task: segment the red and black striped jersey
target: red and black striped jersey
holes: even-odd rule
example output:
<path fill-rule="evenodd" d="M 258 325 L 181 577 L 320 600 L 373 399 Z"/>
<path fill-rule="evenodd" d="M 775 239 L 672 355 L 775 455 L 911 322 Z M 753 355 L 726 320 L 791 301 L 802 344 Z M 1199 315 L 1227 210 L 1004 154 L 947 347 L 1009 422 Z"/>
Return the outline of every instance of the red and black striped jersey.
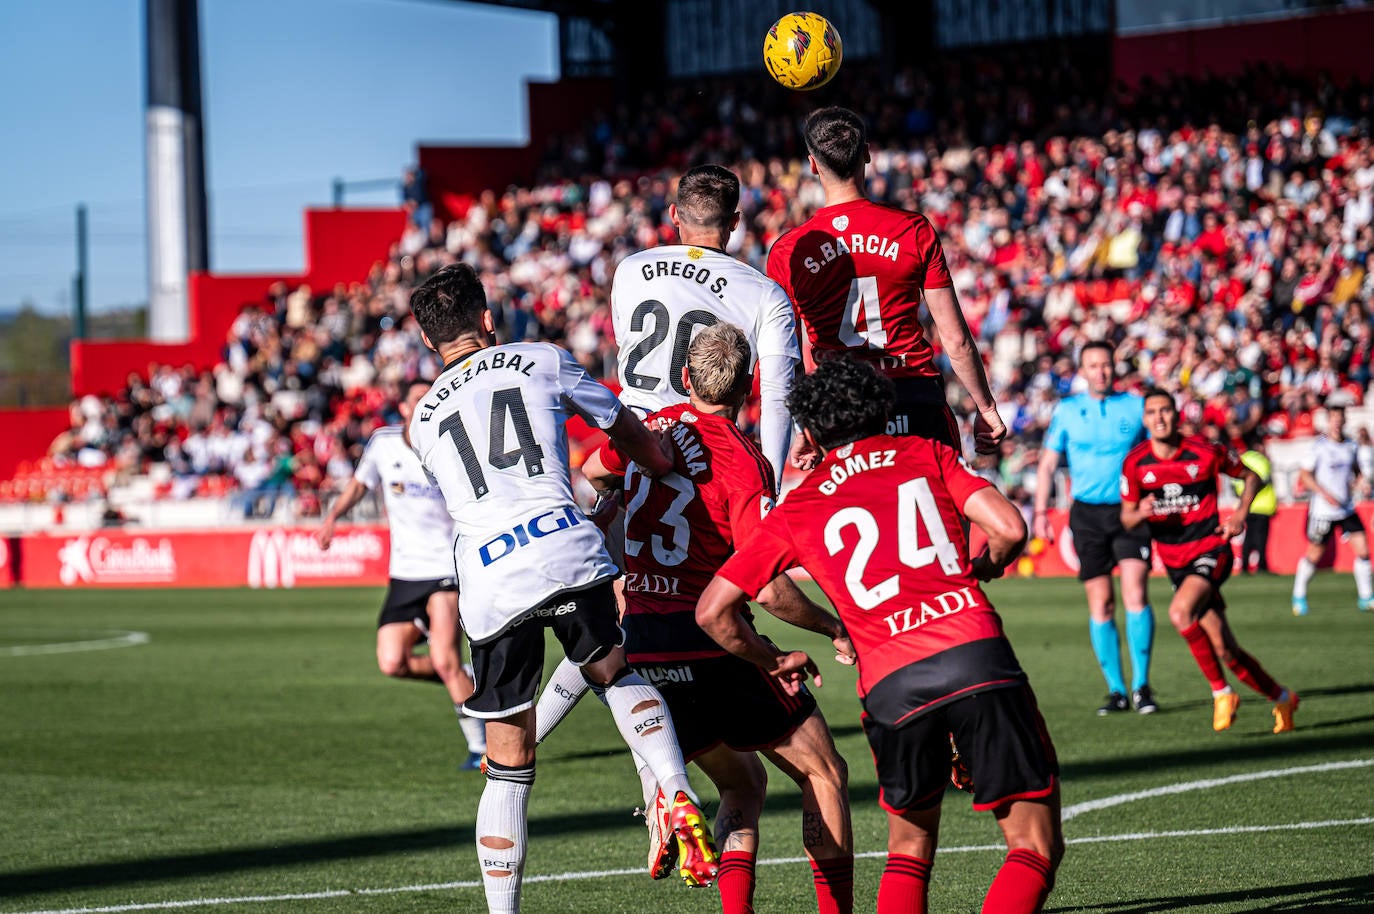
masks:
<path fill-rule="evenodd" d="M 1184 567 L 1197 557 L 1228 545 L 1228 539 L 1218 531 L 1217 489 L 1220 474 L 1239 478 L 1246 470 L 1235 451 L 1195 436 L 1184 438 L 1175 454 L 1166 459 L 1155 455 L 1151 441 L 1142 442 L 1130 451 L 1124 461 L 1121 480 L 1123 502 L 1138 502 L 1148 495 L 1155 497 L 1153 514 L 1147 520 L 1164 566 L 1172 568 Z"/>
<path fill-rule="evenodd" d="M 677 404 L 651 414 L 645 422 L 650 429 L 666 433 L 674 454 L 674 471 L 654 480 L 642 474 L 607 442 L 598 453 L 607 470 L 625 475 L 625 522 L 624 578 L 626 650 L 631 662 L 643 663 L 723 656 L 726 652 L 698 627 L 694 617 L 697 599 L 716 572 L 773 507 L 773 473 L 757 445 L 724 416 L 699 413 L 688 404 Z"/>

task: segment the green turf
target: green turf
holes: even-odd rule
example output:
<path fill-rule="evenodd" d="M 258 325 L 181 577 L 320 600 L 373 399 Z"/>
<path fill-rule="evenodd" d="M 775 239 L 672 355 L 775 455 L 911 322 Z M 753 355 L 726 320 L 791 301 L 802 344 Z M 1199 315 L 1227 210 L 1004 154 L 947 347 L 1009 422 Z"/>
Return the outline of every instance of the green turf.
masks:
<path fill-rule="evenodd" d="M 192 899 L 401 888 L 397 893 L 245 902 L 192 910 L 283 912 L 483 910 L 480 888 L 405 888 L 478 879 L 471 829 L 482 778 L 454 769 L 464 750 L 453 715 L 437 686 L 389 681 L 375 671 L 372 638 L 379 590 L 0 592 L 0 912 L 135 905 Z M 1245 691 L 1237 725 L 1224 735 L 1211 732 L 1208 689 L 1161 611 L 1154 679 L 1162 714 L 1099 719 L 1092 713 L 1104 690 L 1090 654 L 1081 590 L 1073 581 L 1008 581 L 992 588 L 1060 751 L 1066 805 L 1159 786 L 1265 770 L 1374 758 L 1374 614 L 1357 614 L 1350 576 L 1323 574 L 1313 583 L 1310 617 L 1291 617 L 1286 577 L 1229 583 L 1232 623 L 1242 643 L 1303 697 L 1296 733 L 1273 736 L 1267 702 Z M 1048 910 L 1093 912 L 1374 910 L 1374 824 L 1305 829 L 1071 843 Z M 542 749 L 532 804 L 528 875 L 634 868 L 643 865 L 643 830 L 629 814 L 638 801 L 638 782 L 605 710 L 589 700 Z M 1068 839 L 1374 818 L 1374 768 L 1348 768 L 1162 796 L 1082 814 L 1065 825 Z M 766 626 L 780 643 L 813 647 L 828 680 L 819 697 L 851 768 L 857 850 L 881 851 L 886 831 L 849 674 L 811 637 Z M 718 909 L 713 896 L 636 874 L 526 885 L 527 912 L 686 912 Z M 1002 856 L 987 850 L 943 854 L 936 863 L 932 910 L 975 912 Z M 797 789 L 775 770 L 763 828 L 764 858 L 800 856 Z M 759 868 L 760 911 L 814 911 L 808 867 L 793 863 Z M 947 850 L 998 843 L 992 817 L 973 813 L 964 795 L 948 795 L 941 841 Z M 82 640 L 129 631 L 148 632 L 148 645 L 61 655 L 15 656 L 7 647 Z M 882 860 L 863 858 L 856 873 L 858 909 L 872 911 Z"/>

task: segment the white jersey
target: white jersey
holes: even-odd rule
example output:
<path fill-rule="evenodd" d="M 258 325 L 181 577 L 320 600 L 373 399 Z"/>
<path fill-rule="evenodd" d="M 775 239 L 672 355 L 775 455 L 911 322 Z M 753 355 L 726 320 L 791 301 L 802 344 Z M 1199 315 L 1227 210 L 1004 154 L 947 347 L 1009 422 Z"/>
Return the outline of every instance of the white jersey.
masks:
<path fill-rule="evenodd" d="M 1302 462 L 1302 468 L 1312 473 L 1318 484 L 1340 502 L 1334 506 L 1320 495 L 1313 492 L 1309 505 L 1310 517 L 1320 520 L 1340 520 L 1354 512 L 1353 491 L 1353 481 L 1358 469 L 1357 459 L 1358 445 L 1349 438 L 1337 442 L 1324 435 L 1317 438 Z"/>
<path fill-rule="evenodd" d="M 571 488 L 565 421 L 575 412 L 595 428 L 610 428 L 620 412 L 621 402 L 562 349 L 547 343 L 513 343 L 484 349 L 446 367 L 413 413 L 409 436 L 419 458 L 442 491 L 457 532 L 454 550 L 459 580 L 462 623 L 473 642 L 488 641 L 558 593 L 582 588 L 617 575 L 601 534 L 576 505 Z"/>
<path fill-rule="evenodd" d="M 454 578 L 455 574 L 452 550 L 453 524 L 439 489 L 430 482 L 418 458 L 405 442 L 400 425 L 379 428 L 370 438 L 353 477 L 370 490 L 382 492 L 390 530 L 390 578 L 409 581 L 422 581 Z"/>
<path fill-rule="evenodd" d="M 615 270 L 611 298 L 613 325 L 619 349 L 618 370 L 622 401 L 642 415 L 689 400 L 681 378 L 689 346 L 699 330 L 723 320 L 742 329 L 752 349 L 751 370 L 758 361 L 776 357 L 789 360 L 783 372 L 781 400 L 790 388 L 793 367 L 800 359 L 793 306 L 785 291 L 766 275 L 720 251 L 689 245 L 668 245 L 643 251 L 625 258 Z M 779 445 L 764 440 L 764 451 L 773 461 Z M 781 432 L 790 437 L 790 427 Z"/>

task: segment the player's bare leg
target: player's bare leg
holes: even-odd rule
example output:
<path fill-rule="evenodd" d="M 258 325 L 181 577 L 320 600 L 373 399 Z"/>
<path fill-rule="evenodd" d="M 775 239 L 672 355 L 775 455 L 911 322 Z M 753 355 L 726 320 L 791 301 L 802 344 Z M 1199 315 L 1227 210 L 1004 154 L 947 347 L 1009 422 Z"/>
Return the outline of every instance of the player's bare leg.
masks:
<path fill-rule="evenodd" d="M 847 789 L 847 765 L 838 752 L 820 709 L 816 709 L 788 738 L 762 753 L 802 789 L 803 844 L 811 863 L 820 914 L 848 914 L 853 911 L 853 837 Z"/>
<path fill-rule="evenodd" d="M 1045 799 L 1013 801 L 1005 804 L 994 811 L 1007 843 L 1008 854 L 985 898 L 982 914 L 1033 914 L 1040 911 L 1053 886 L 1055 872 L 1064 852 L 1061 824 L 1059 791 L 1057 786 Z"/>
<path fill-rule="evenodd" d="M 1149 563 L 1139 559 L 1119 559 L 1121 601 L 1126 610 L 1124 626 L 1127 646 L 1132 665 L 1131 688 L 1132 703 L 1136 711 L 1143 714 L 1153 713 L 1158 710 L 1149 681 L 1155 626 L 1154 614 L 1148 599 L 1148 587 Z"/>
<path fill-rule="evenodd" d="M 758 844 L 758 824 L 766 793 L 767 773 L 755 754 L 738 752 L 721 745 L 695 759 L 695 763 L 713 782 L 719 793 L 720 803 L 716 816 L 715 839 L 720 855 L 720 865 L 717 883 L 723 914 L 752 914 Z"/>
<path fill-rule="evenodd" d="M 1214 701 L 1213 729 L 1217 731 L 1229 729 L 1236 716 L 1240 700 L 1227 682 L 1211 636 L 1201 622 L 1214 597 L 1213 584 L 1206 579 L 1196 575 L 1188 575 L 1181 582 L 1175 592 L 1169 608 L 1170 621 L 1186 642 L 1200 670 L 1209 683 Z"/>
<path fill-rule="evenodd" d="M 887 862 L 880 883 L 877 902 L 877 914 L 927 914 L 929 882 L 937 845 L 941 808 L 938 804 L 932 808 L 924 810 L 909 810 L 901 814 L 888 813 L 889 838 Z"/>
<path fill-rule="evenodd" d="M 482 720 L 468 716 L 464 711 L 464 704 L 474 691 L 474 681 L 462 663 L 461 650 L 462 631 L 458 613 L 458 595 L 451 591 L 439 591 L 430 595 L 426 606 L 430 621 L 430 658 L 436 673 L 442 680 L 449 694 L 467 745 L 468 755 L 461 767 L 466 770 L 477 770 L 480 766 L 481 757 L 486 751 L 485 727 Z"/>
<path fill-rule="evenodd" d="M 1325 543 L 1314 543 L 1309 540 L 1306 550 L 1295 571 L 1294 584 L 1292 595 L 1292 611 L 1295 616 L 1304 616 L 1308 613 L 1307 588 L 1317 569 L 1317 565 L 1321 560 L 1325 551 Z"/>
<path fill-rule="evenodd" d="M 421 641 L 422 633 L 414 624 L 407 622 L 383 624 L 377 631 L 376 651 L 378 667 L 382 673 L 390 677 L 415 679 L 434 682 L 442 682 L 429 656 L 415 653 L 414 648 Z"/>
<path fill-rule="evenodd" d="M 1293 729 L 1293 714 L 1299 703 L 1299 697 L 1272 678 L 1260 663 L 1240 646 L 1231 629 L 1224 613 L 1209 609 L 1199 620 L 1199 624 L 1207 634 L 1216 655 L 1245 685 L 1274 702 L 1275 727 L 1273 732 L 1280 733 Z"/>
<path fill-rule="evenodd" d="M 1122 669 L 1119 639 L 1114 619 L 1115 603 L 1112 576 L 1100 575 L 1084 582 L 1090 617 L 1090 639 L 1094 654 L 1108 688 L 1108 695 L 1105 703 L 1097 709 L 1099 716 L 1129 710 L 1126 685 Z"/>
<path fill-rule="evenodd" d="M 589 684 L 602 687 L 604 699 L 627 746 L 646 762 L 670 803 L 670 821 L 679 841 L 679 872 L 688 886 L 706 886 L 715 882 L 717 857 L 705 820 L 688 780 L 670 714 L 662 695 L 626 664 L 624 648 L 616 646 L 605 657 L 582 665 L 582 671 Z"/>
<path fill-rule="evenodd" d="M 535 749 L 533 737 L 533 710 L 527 709 L 507 718 L 487 721 L 488 757 L 487 780 L 478 808 L 476 822 L 476 844 L 488 908 L 492 914 L 518 914 L 527 842 L 527 815 L 529 795 L 535 777 Z"/>

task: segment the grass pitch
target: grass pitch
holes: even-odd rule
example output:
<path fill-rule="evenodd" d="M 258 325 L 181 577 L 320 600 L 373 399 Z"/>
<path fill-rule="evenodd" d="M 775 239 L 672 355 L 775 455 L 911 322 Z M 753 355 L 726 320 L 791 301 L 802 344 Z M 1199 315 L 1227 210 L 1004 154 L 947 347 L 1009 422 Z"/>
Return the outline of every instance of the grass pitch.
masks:
<path fill-rule="evenodd" d="M 374 670 L 373 635 L 380 590 L 0 592 L 0 912 L 178 910 L 262 913 L 484 911 L 473 843 L 473 821 L 482 778 L 456 769 L 465 747 L 442 688 L 387 680 Z M 1034 687 L 1061 756 L 1069 849 L 1047 910 L 1065 912 L 1372 911 L 1374 900 L 1374 614 L 1357 614 L 1351 577 L 1324 573 L 1313 582 L 1310 617 L 1295 619 L 1288 610 L 1288 578 L 1240 579 L 1227 584 L 1232 623 L 1242 644 L 1303 697 L 1295 733 L 1274 736 L 1268 702 L 1246 690 L 1232 731 L 1211 732 L 1209 690 L 1162 612 L 1168 583 L 1151 581 L 1159 619 L 1153 680 L 1162 713 L 1095 717 L 1104 689 L 1090 652 L 1081 587 L 1069 580 L 998 582 L 990 590 Z M 528 912 L 688 912 L 718 910 L 716 896 L 644 876 L 644 830 L 629 812 L 639 802 L 637 779 L 606 711 L 587 700 L 541 750 L 534 793 L 524 909 Z M 824 641 L 765 621 L 764 628 L 781 644 L 811 649 L 827 679 L 818 696 L 850 768 L 857 851 L 856 898 L 860 910 L 873 910 L 886 836 L 870 756 L 860 730 L 852 672 L 831 662 Z M 992 816 L 973 813 L 964 794 L 949 793 L 932 889 L 932 911 L 975 912 L 1003 856 Z M 761 857 L 786 861 L 759 867 L 759 911 L 814 911 L 809 869 L 800 859 L 799 792 L 782 774 L 772 770 Z"/>

